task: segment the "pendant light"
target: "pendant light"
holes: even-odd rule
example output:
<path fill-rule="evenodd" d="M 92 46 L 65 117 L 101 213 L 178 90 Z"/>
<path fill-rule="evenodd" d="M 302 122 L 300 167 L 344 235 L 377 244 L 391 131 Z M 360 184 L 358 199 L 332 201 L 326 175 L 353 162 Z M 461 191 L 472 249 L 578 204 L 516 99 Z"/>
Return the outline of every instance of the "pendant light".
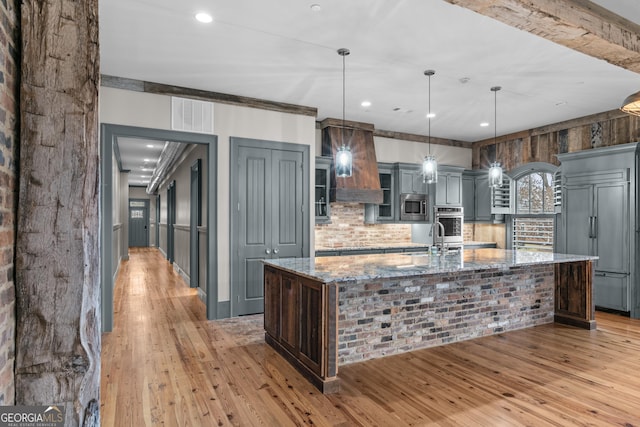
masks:
<path fill-rule="evenodd" d="M 436 159 L 431 153 L 431 120 L 432 116 L 431 111 L 431 104 L 430 100 L 431 96 L 431 77 L 435 74 L 435 70 L 424 70 L 424 75 L 428 76 L 428 107 L 427 111 L 428 131 L 428 155 L 424 158 L 422 166 L 423 182 L 430 184 L 437 183 L 438 173 L 437 169 L 438 167 Z"/>
<path fill-rule="evenodd" d="M 352 154 L 349 146 L 345 144 L 345 57 L 351 53 L 347 48 L 340 48 L 337 52 L 342 58 L 343 65 L 342 70 L 342 124 L 341 133 L 342 144 L 336 154 L 336 163 L 335 168 L 336 172 L 336 176 L 344 178 L 352 176 L 353 162 Z"/>
<path fill-rule="evenodd" d="M 623 105 L 620 108 L 620 110 L 626 113 L 633 115 L 640 116 L 640 91 L 629 96 L 623 101 Z"/>
<path fill-rule="evenodd" d="M 501 86 L 495 86 L 490 89 L 494 92 L 494 143 L 495 151 L 494 160 L 491 164 L 489 170 L 489 187 L 494 188 L 500 188 L 502 185 L 502 178 L 503 172 L 502 168 L 500 164 L 497 160 L 497 91 L 501 90 Z"/>

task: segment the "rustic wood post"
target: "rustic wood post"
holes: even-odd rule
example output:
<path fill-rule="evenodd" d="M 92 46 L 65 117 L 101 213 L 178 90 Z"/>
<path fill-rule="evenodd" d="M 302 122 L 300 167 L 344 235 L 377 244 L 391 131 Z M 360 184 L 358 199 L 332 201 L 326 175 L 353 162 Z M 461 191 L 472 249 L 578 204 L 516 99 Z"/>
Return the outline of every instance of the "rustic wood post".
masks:
<path fill-rule="evenodd" d="M 21 81 L 21 132 L 19 174 L 19 198 L 16 251 L 17 328 L 16 345 L 16 405 L 60 404 L 66 407 L 66 425 L 99 425 L 100 341 L 99 220 L 98 96 L 99 80 L 98 0 L 23 0 L 21 8 L 22 48 Z"/>

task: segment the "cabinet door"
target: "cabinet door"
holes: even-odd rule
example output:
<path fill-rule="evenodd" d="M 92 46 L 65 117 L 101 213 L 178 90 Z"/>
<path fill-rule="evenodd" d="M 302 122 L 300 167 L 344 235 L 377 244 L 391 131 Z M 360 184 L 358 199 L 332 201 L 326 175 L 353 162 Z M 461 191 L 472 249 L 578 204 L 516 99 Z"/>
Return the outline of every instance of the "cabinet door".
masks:
<path fill-rule="evenodd" d="M 593 207 L 593 188 L 590 184 L 585 186 L 567 188 L 564 199 L 564 214 L 566 246 L 566 253 L 570 254 L 585 255 L 592 255 L 591 222 Z"/>
<path fill-rule="evenodd" d="M 301 278 L 299 282 L 300 286 L 300 323 L 300 360 L 319 376 L 323 375 L 322 368 L 322 361 L 323 339 L 324 311 L 322 293 L 323 289 L 322 284 L 308 279 Z"/>
<path fill-rule="evenodd" d="M 423 177 L 418 167 L 406 166 L 400 166 L 398 170 L 399 190 L 399 194 L 408 193 L 427 194 L 428 188 L 427 184 L 424 182 Z"/>
<path fill-rule="evenodd" d="M 475 219 L 478 221 L 491 221 L 491 190 L 489 186 L 487 174 L 483 174 L 482 176 L 477 176 L 475 180 Z"/>
<path fill-rule="evenodd" d="M 264 328 L 273 338 L 277 340 L 280 334 L 280 317 L 279 313 L 280 299 L 280 274 L 273 269 L 265 266 L 264 273 L 264 288 L 265 301 Z"/>
<path fill-rule="evenodd" d="M 627 183 L 612 183 L 610 184 L 598 184 L 594 186 L 595 193 L 593 219 L 594 251 L 593 255 L 600 257 L 595 264 L 596 270 L 621 273 L 629 273 L 629 232 L 628 227 L 629 223 L 627 187 Z M 573 221 L 573 217 L 568 217 L 569 221 Z"/>
<path fill-rule="evenodd" d="M 464 209 L 464 221 L 475 221 L 475 178 L 472 176 L 462 176 L 462 205 Z"/>
<path fill-rule="evenodd" d="M 629 276 L 625 274 L 604 272 L 596 271 L 594 279 L 594 301 L 596 306 L 611 309 L 623 311 L 629 311 L 628 296 L 628 290 Z"/>
<path fill-rule="evenodd" d="M 298 309 L 299 305 L 298 298 L 298 294 L 299 284 L 296 276 L 286 274 L 282 274 L 281 279 L 281 306 L 280 339 L 280 343 L 297 357 L 298 343 Z"/>
<path fill-rule="evenodd" d="M 439 174 L 438 181 L 436 184 L 436 205 L 451 205 L 460 206 L 462 203 L 461 189 L 462 185 L 461 179 L 461 175 L 456 173 L 443 173 Z"/>
<path fill-rule="evenodd" d="M 393 172 L 384 170 L 380 172 L 379 175 L 383 197 L 383 203 L 377 206 L 377 216 L 376 220 L 395 220 L 395 205 L 393 190 L 394 192 L 394 185 Z"/>
<path fill-rule="evenodd" d="M 315 181 L 315 223 L 328 223 L 330 220 L 330 207 L 329 203 L 330 181 L 330 170 L 331 158 L 318 157 L 316 158 Z"/>

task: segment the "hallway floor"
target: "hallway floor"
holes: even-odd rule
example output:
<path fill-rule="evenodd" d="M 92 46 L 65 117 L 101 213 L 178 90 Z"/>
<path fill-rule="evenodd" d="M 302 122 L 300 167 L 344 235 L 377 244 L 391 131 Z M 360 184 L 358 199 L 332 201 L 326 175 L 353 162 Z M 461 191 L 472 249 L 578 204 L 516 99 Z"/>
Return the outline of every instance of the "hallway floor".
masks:
<path fill-rule="evenodd" d="M 640 321 L 602 313 L 597 314 L 598 330 L 590 331 L 552 324 L 340 367 L 343 391 L 329 396 L 322 395 L 265 343 L 261 315 L 214 321 L 206 321 L 204 305 L 156 249 L 130 249 L 130 260 L 122 263 L 114 294 L 114 330 L 102 335 L 101 422 L 102 426 L 211 426 L 215 425 L 260 426 L 313 425 L 336 426 L 378 426 L 440 425 L 444 426 L 595 425 L 640 426 Z"/>

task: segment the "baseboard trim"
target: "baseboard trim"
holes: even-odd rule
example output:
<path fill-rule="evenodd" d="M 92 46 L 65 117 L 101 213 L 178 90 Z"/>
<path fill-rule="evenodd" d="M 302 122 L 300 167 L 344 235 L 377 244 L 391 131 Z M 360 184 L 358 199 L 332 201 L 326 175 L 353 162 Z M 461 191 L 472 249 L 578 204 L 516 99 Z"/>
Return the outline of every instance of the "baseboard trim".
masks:
<path fill-rule="evenodd" d="M 176 271 L 180 276 L 183 280 L 187 286 L 190 286 L 190 277 L 175 261 L 173 264 L 174 271 Z"/>
<path fill-rule="evenodd" d="M 230 310 L 231 308 L 230 301 L 219 301 L 217 304 L 217 319 L 222 319 L 231 317 Z"/>

